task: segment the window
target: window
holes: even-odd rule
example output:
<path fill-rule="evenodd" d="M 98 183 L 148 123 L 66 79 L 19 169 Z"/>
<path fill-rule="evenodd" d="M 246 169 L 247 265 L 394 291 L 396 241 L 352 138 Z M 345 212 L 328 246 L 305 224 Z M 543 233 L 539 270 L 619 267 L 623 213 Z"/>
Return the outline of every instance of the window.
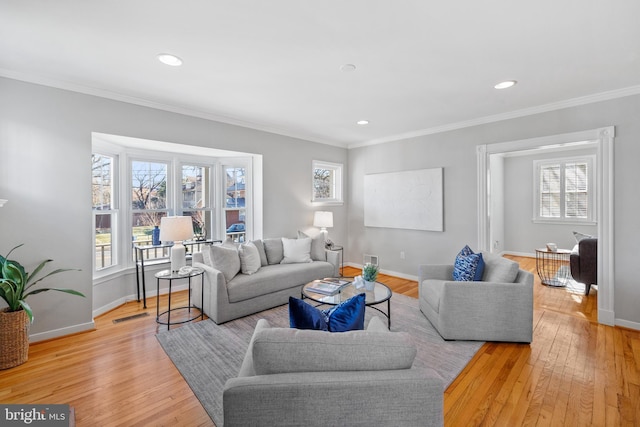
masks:
<path fill-rule="evenodd" d="M 211 177 L 211 168 L 207 166 L 200 166 L 183 164 L 181 168 L 181 199 L 182 215 L 187 215 L 192 217 L 195 237 L 203 239 L 212 231 L 210 227 L 213 222 L 213 207 L 211 201 L 211 189 L 209 184 Z"/>
<path fill-rule="evenodd" d="M 593 166 L 594 162 L 593 156 L 583 158 L 536 161 L 534 170 L 536 187 L 534 209 L 534 220 L 545 222 L 595 222 L 595 190 L 593 186 L 594 178 Z"/>
<path fill-rule="evenodd" d="M 312 202 L 324 204 L 340 204 L 343 202 L 342 195 L 342 165 L 333 163 L 318 161 L 312 161 Z"/>
<path fill-rule="evenodd" d="M 92 157 L 92 203 L 94 230 L 95 252 L 94 266 L 95 270 L 101 270 L 112 266 L 117 263 L 116 254 L 117 218 L 118 212 L 116 203 L 117 199 L 115 186 L 117 181 L 113 178 L 118 175 L 115 172 L 116 157 L 94 153 Z"/>
<path fill-rule="evenodd" d="M 169 211 L 167 202 L 168 198 L 167 180 L 168 176 L 168 164 L 164 162 L 159 162 L 140 160 L 134 160 L 130 162 L 131 190 L 131 233 L 133 245 L 152 245 L 152 233 L 155 226 L 159 226 L 162 217 L 169 215 Z M 166 251 L 159 249 L 146 254 L 150 258 L 166 257 Z"/>
<path fill-rule="evenodd" d="M 225 182 L 225 222 L 226 236 L 236 242 L 244 242 L 246 234 L 246 198 L 247 194 L 246 181 L 246 169 L 243 167 L 224 166 Z"/>

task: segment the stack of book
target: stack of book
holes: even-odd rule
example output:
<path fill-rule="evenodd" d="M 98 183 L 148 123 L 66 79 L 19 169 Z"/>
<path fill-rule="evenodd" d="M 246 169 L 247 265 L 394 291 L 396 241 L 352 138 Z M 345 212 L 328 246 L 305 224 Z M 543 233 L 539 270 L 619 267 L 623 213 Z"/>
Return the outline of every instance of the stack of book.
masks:
<path fill-rule="evenodd" d="M 334 278 L 326 278 L 324 279 L 314 280 L 307 288 L 308 292 L 309 291 L 326 295 L 334 295 L 338 293 L 346 286 L 350 284 L 350 282 L 345 280 Z"/>

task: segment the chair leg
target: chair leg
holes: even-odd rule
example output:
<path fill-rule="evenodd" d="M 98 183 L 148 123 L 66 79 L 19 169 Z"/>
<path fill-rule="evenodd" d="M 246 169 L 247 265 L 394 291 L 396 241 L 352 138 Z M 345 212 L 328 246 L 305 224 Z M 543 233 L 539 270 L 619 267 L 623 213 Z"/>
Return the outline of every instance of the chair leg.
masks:
<path fill-rule="evenodd" d="M 586 284 L 585 285 L 585 295 L 587 295 L 588 296 L 590 291 L 591 285 L 590 283 Z"/>

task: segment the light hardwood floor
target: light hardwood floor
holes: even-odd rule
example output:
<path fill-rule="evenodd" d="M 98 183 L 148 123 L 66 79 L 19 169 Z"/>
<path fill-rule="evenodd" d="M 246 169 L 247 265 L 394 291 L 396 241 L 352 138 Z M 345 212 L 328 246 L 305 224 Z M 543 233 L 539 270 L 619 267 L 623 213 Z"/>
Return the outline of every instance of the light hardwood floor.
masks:
<path fill-rule="evenodd" d="M 522 425 L 595 426 L 640 426 L 640 332 L 596 324 L 596 290 L 587 297 L 581 294 L 581 289 L 559 289 L 542 286 L 536 274 L 533 344 L 486 343 L 445 392 L 445 426 L 518 426 Z M 155 299 L 151 298 L 145 311 L 138 302 L 131 302 L 95 319 L 97 330 L 31 345 L 29 359 L 24 365 L 0 372 L 0 403 L 65 403 L 74 406 L 77 426 L 209 426 L 214 425 L 155 338 L 159 326 L 155 322 Z M 395 292 L 414 297 L 418 295 L 417 282 L 381 275 L 379 280 L 389 285 Z M 535 259 L 513 257 L 525 269 L 535 271 Z M 112 320 L 146 312 L 150 315 L 116 323 Z M 346 267 L 345 275 L 358 274 L 357 270 Z M 184 303 L 186 296 L 184 291 L 180 297 Z"/>

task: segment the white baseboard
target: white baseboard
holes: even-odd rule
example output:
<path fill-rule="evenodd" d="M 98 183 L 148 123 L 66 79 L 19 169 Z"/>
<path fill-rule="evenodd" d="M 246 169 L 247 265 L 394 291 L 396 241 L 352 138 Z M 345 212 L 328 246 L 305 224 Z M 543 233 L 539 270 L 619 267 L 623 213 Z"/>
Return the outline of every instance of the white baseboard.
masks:
<path fill-rule="evenodd" d="M 498 255 L 502 256 L 503 255 L 507 255 L 525 257 L 536 258 L 536 257 L 535 253 L 531 253 L 514 251 L 503 251 L 496 255 Z"/>
<path fill-rule="evenodd" d="M 636 322 L 632 322 L 627 320 L 621 319 L 615 319 L 615 325 L 618 326 L 624 327 L 629 329 L 640 330 L 640 323 Z"/>
<path fill-rule="evenodd" d="M 29 337 L 30 344 L 31 343 L 51 339 L 73 334 L 81 332 L 90 331 L 95 329 L 95 323 L 92 321 L 87 323 L 75 325 L 63 328 L 48 331 L 40 333 L 32 334 Z"/>
<path fill-rule="evenodd" d="M 382 269 L 381 268 L 380 273 L 409 280 L 417 281 L 419 276 L 415 275 L 410 275 L 403 273 L 390 270 Z M 345 266 L 348 266 L 360 269 L 364 268 L 362 264 L 350 263 L 345 263 Z"/>
<path fill-rule="evenodd" d="M 93 316 L 94 318 L 98 316 L 114 309 L 128 302 L 133 301 L 137 301 L 137 294 L 132 294 L 127 296 L 120 298 L 108 304 L 94 310 L 93 311 Z M 181 284 L 183 285 L 172 286 L 172 293 L 188 289 L 188 284 Z M 146 290 L 146 298 L 148 299 L 154 297 L 156 297 L 157 293 L 155 289 L 153 290 Z M 168 294 L 168 288 L 160 289 L 160 295 Z M 142 296 L 141 301 L 142 303 Z"/>

